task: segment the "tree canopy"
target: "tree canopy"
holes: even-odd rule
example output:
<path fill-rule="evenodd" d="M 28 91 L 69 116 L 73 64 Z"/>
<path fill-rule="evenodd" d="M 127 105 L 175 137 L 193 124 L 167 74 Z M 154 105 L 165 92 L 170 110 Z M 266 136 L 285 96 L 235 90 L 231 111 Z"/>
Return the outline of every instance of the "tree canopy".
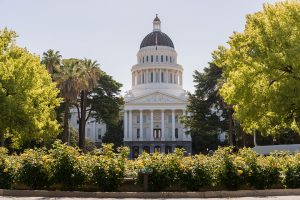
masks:
<path fill-rule="evenodd" d="M 214 63 L 223 68 L 223 73 L 226 81 L 220 91 L 224 99 L 228 104 L 232 104 L 235 112 L 235 118 L 238 119 L 246 132 L 250 133 L 255 129 L 264 134 L 276 135 L 285 129 L 291 129 L 300 133 L 299 125 L 300 105 L 300 1 L 292 1 L 277 2 L 273 5 L 269 4 L 265 4 L 262 11 L 247 16 L 245 28 L 243 32 L 233 34 L 228 42 L 229 47 L 221 47 L 213 53 Z"/>
<path fill-rule="evenodd" d="M 185 117 L 183 121 L 186 126 L 191 130 L 189 131 L 192 136 L 193 147 L 193 151 L 198 153 L 201 151 L 205 153 L 207 149 L 216 149 L 221 144 L 218 139 L 218 137 L 221 132 L 225 133 L 226 131 L 228 134 L 228 119 L 228 112 L 224 106 L 225 104 L 220 96 L 218 91 L 221 85 L 221 80 L 222 70 L 213 63 L 209 63 L 209 67 L 204 68 L 203 72 L 195 71 L 193 76 L 195 85 L 195 93 L 189 93 L 187 111 L 192 114 Z"/>
<path fill-rule="evenodd" d="M 52 82 L 51 78 L 44 65 L 40 64 L 40 58 L 30 53 L 24 48 L 18 47 L 15 43 L 16 33 L 5 29 L 0 31 L 0 134 L 2 141 L 2 145 L 5 138 L 10 138 L 13 142 L 13 144 L 19 144 L 23 141 L 35 139 L 38 141 L 45 141 L 59 133 L 59 127 L 55 117 L 55 113 L 54 109 L 59 105 L 60 100 L 57 96 L 59 91 L 56 88 L 56 84 Z"/>

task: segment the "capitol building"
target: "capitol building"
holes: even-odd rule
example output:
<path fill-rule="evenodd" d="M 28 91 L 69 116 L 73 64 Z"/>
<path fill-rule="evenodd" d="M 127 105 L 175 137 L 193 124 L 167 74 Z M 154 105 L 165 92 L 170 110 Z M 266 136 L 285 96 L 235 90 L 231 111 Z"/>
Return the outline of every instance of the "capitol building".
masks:
<path fill-rule="evenodd" d="M 130 157 L 135 158 L 144 151 L 150 153 L 154 152 L 169 153 L 173 152 L 175 148 L 184 148 L 187 153 L 191 153 L 191 136 L 185 132 L 188 131 L 180 121 L 181 116 L 187 115 L 186 109 L 187 103 L 187 92 L 182 88 L 183 82 L 182 76 L 183 74 L 183 67 L 177 63 L 177 54 L 172 41 L 169 36 L 161 31 L 161 20 L 156 16 L 153 22 L 153 31 L 144 37 L 141 43 L 140 48 L 137 54 L 137 64 L 133 65 L 131 69 L 132 77 L 132 88 L 125 94 L 124 117 L 124 144 L 130 148 Z"/>

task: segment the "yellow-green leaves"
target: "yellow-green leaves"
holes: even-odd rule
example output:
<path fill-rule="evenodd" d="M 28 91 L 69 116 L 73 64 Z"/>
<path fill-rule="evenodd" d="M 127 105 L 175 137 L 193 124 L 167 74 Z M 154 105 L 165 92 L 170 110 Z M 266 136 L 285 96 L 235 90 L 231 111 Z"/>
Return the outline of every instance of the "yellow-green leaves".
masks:
<path fill-rule="evenodd" d="M 59 105 L 61 99 L 57 99 L 58 90 L 53 82 L 44 65 L 41 65 L 39 57 L 32 54 L 25 49 L 16 46 L 14 42 L 16 35 L 15 33 L 5 29 L 0 32 L 0 136 L 10 137 L 14 143 L 15 147 L 23 141 L 28 140 L 33 140 L 44 141 L 49 139 L 58 133 L 58 125 L 56 121 L 54 109 Z"/>
<path fill-rule="evenodd" d="M 265 4 L 262 11 L 247 16 L 245 28 L 242 33 L 234 33 L 228 42 L 229 48 L 221 47 L 213 53 L 214 63 L 223 68 L 223 75 L 226 81 L 220 92 L 226 102 L 234 105 L 236 119 L 240 120 L 241 124 L 249 134 L 253 129 L 257 129 L 264 134 L 278 134 L 283 129 L 292 129 L 299 133 L 300 95 L 300 1 L 292 0 L 290 1 L 278 2 L 273 5 L 269 4 Z"/>

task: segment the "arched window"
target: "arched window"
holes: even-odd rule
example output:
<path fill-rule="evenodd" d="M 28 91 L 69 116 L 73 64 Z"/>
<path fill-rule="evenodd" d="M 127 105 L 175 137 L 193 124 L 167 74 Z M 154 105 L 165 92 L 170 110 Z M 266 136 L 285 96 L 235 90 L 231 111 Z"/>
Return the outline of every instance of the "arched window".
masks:
<path fill-rule="evenodd" d="M 168 62 L 168 56 L 166 56 L 166 62 Z"/>
<path fill-rule="evenodd" d="M 148 146 L 144 146 L 143 149 L 144 152 L 149 153 L 150 153 L 150 147 Z"/>
<path fill-rule="evenodd" d="M 161 72 L 161 82 L 164 82 L 164 74 L 165 73 Z"/>
<path fill-rule="evenodd" d="M 151 62 L 153 62 L 153 55 L 151 55 Z"/>
<path fill-rule="evenodd" d="M 156 62 L 159 62 L 159 59 L 157 54 L 156 57 Z"/>
<path fill-rule="evenodd" d="M 146 59 L 147 63 L 149 61 L 148 57 L 147 55 Z"/>
<path fill-rule="evenodd" d="M 161 151 L 161 147 L 159 146 L 155 146 L 154 148 L 154 152 L 159 152 L 160 154 Z"/>
<path fill-rule="evenodd" d="M 151 84 L 153 81 L 153 73 L 152 71 L 150 76 Z"/>
<path fill-rule="evenodd" d="M 163 62 L 163 55 L 161 55 L 161 62 Z"/>
<path fill-rule="evenodd" d="M 170 146 L 165 146 L 165 154 L 173 153 L 172 152 L 172 147 Z"/>

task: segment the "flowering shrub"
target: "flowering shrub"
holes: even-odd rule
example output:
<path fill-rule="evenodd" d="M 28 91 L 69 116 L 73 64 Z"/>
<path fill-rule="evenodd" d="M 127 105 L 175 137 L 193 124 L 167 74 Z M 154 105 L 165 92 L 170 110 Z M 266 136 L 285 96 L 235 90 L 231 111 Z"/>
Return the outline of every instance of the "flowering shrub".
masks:
<path fill-rule="evenodd" d="M 61 143 L 57 141 L 53 144 L 53 148 L 49 152 L 50 159 L 52 159 L 50 166 L 52 173 L 51 181 L 56 184 L 62 184 L 63 187 L 68 189 L 77 188 L 83 185 L 87 179 L 88 175 L 87 175 L 85 170 L 86 166 L 84 161 L 85 159 L 83 155 L 79 151 L 77 148 L 71 147 Z"/>
<path fill-rule="evenodd" d="M 152 191 L 160 191 L 173 186 L 177 185 L 176 179 L 177 179 L 179 172 L 179 165 L 181 160 L 184 156 L 182 150 L 177 149 L 174 154 L 165 154 L 155 153 L 151 155 L 144 153 L 136 160 L 138 168 L 137 167 L 138 173 L 138 183 L 143 183 L 143 178 L 145 171 L 151 172 L 149 175 L 149 189 Z"/>
<path fill-rule="evenodd" d="M 93 175 L 92 180 L 99 186 L 102 191 L 117 191 L 117 190 L 125 176 L 125 168 L 126 160 L 128 153 L 129 153 L 128 148 L 119 148 L 117 154 L 113 152 L 113 145 L 109 144 L 110 145 L 103 145 L 103 151 L 98 155 L 93 156 L 94 166 L 93 164 L 92 173 Z"/>
<path fill-rule="evenodd" d="M 28 186 L 34 189 L 41 188 L 51 185 L 50 184 L 49 179 L 50 181 L 49 156 L 50 155 L 46 155 L 45 151 L 41 149 L 31 149 L 24 152 L 24 153 L 20 155 L 20 167 L 18 170 L 18 180 Z"/>
<path fill-rule="evenodd" d="M 50 187 L 54 188 L 71 189 L 89 189 L 90 186 L 98 186 L 99 190 L 104 191 L 118 191 L 125 177 L 130 177 L 135 179 L 137 183 L 143 184 L 144 174 L 149 174 L 149 180 L 148 184 L 151 191 L 186 190 L 193 191 L 197 191 L 201 189 L 227 189 L 234 190 L 245 186 L 260 189 L 279 187 L 294 188 L 300 188 L 300 154 L 291 155 L 287 154 L 275 154 L 268 156 L 262 156 L 257 154 L 250 149 L 241 149 L 238 153 L 234 153 L 230 147 L 222 148 L 218 149 L 213 155 L 198 155 L 185 157 L 182 150 L 177 150 L 172 154 L 161 154 L 157 153 L 151 154 L 144 153 L 135 160 L 127 160 L 128 152 L 128 148 L 121 148 L 115 153 L 112 145 L 103 145 L 102 150 L 87 154 L 81 153 L 79 149 L 68 146 L 56 141 L 50 150 L 36 149 L 27 150 L 20 155 L 8 155 L 6 148 L 0 148 L 0 188 L 14 188 L 20 183 L 34 189 L 38 189 Z"/>
<path fill-rule="evenodd" d="M 7 155 L 8 150 L 0 146 L 0 188 L 10 188 L 13 182 L 14 176 L 14 171 L 15 169 L 13 165 L 14 164 L 13 157 Z"/>
<path fill-rule="evenodd" d="M 300 188 L 300 155 L 299 153 L 294 156 L 287 156 L 286 158 L 285 167 L 283 171 L 283 183 L 285 187 L 290 188 Z"/>
<path fill-rule="evenodd" d="M 217 150 L 212 158 L 213 162 L 213 168 L 215 168 L 215 178 L 216 182 L 215 185 L 220 185 L 225 187 L 230 190 L 234 190 L 239 189 L 240 185 L 244 183 L 245 178 L 243 161 L 241 157 L 237 157 L 232 151 L 233 149 L 230 147 L 224 147 L 226 148 L 221 148 Z"/>
<path fill-rule="evenodd" d="M 279 157 L 275 155 L 271 156 L 263 156 L 259 155 L 250 149 L 248 149 L 244 148 L 239 151 L 239 156 L 240 156 L 244 159 L 245 163 L 244 162 L 245 174 L 245 178 L 248 184 L 256 189 L 263 189 L 270 188 L 278 183 L 279 183 L 280 177 L 280 172 Z"/>
<path fill-rule="evenodd" d="M 196 191 L 205 186 L 211 186 L 212 182 L 211 168 L 209 164 L 208 159 L 206 156 L 202 155 L 195 155 L 197 156 L 183 158 L 180 165 L 180 169 L 178 178 L 180 181 L 180 185 L 192 191 Z"/>

